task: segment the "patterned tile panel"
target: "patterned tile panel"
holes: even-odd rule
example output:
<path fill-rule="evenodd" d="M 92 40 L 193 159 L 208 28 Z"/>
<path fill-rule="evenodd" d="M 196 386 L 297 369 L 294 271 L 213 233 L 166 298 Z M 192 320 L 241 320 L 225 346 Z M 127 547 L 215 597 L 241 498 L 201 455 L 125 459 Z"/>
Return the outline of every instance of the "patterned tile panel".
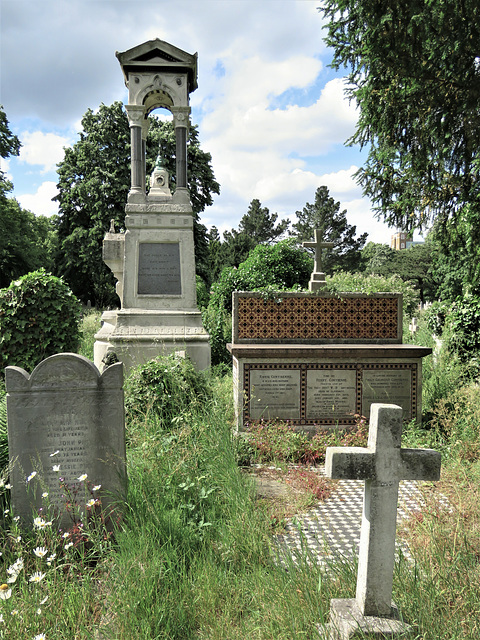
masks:
<path fill-rule="evenodd" d="M 235 342 L 314 341 L 397 341 L 399 337 L 399 306 L 402 300 L 398 295 L 362 296 L 358 295 L 346 296 L 297 294 L 281 296 L 280 292 L 278 298 L 266 300 L 255 294 L 236 294 L 236 312 L 234 316 Z"/>

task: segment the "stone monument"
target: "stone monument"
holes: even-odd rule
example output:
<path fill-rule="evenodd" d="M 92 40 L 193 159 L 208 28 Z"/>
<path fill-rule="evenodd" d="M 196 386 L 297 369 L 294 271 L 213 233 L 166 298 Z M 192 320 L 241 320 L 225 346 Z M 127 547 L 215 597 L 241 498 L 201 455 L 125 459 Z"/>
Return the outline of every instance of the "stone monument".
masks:
<path fill-rule="evenodd" d="M 87 494 L 90 500 L 100 499 L 105 515 L 117 504 L 118 499 L 124 499 L 126 484 L 126 460 L 123 391 L 123 366 L 119 362 L 109 367 L 101 374 L 92 362 L 82 356 L 67 353 L 52 356 L 41 362 L 30 375 L 22 368 L 11 366 L 6 368 L 7 414 L 9 455 L 11 468 L 12 501 L 14 512 L 26 523 L 31 523 L 33 517 L 46 504 L 42 494 L 48 494 L 48 502 L 58 514 L 60 525 L 64 528 L 71 526 L 72 522 L 65 508 L 66 492 L 60 485 L 60 478 L 73 490 L 83 482 L 88 484 L 81 486 L 79 506 L 85 510 Z M 90 483 L 97 488 L 92 494 L 88 489 Z"/>
<path fill-rule="evenodd" d="M 394 405 L 372 404 L 367 448 L 355 447 L 327 447 L 325 470 L 326 476 L 335 479 L 359 479 L 365 481 L 356 594 L 355 599 L 332 600 L 330 615 L 331 620 L 324 636 L 330 640 L 347 640 L 351 638 L 405 638 L 412 629 L 399 619 L 398 611 L 392 600 L 398 490 L 400 480 L 436 480 L 440 479 L 441 456 L 438 452 L 426 449 L 401 449 L 402 419 L 402 408 Z"/>
<path fill-rule="evenodd" d="M 197 54 L 192 55 L 156 38 L 117 55 L 130 93 L 126 109 L 131 131 L 131 186 L 126 203 L 125 234 L 117 233 L 111 228 L 104 238 L 103 257 L 117 279 L 116 291 L 121 301 L 121 309 L 103 313 L 102 326 L 96 337 L 94 352 L 95 363 L 99 368 L 112 351 L 127 369 L 165 353 L 185 350 L 199 370 L 210 365 L 209 337 L 203 328 L 201 315 L 196 303 L 196 287 L 192 208 L 187 185 L 187 143 L 190 109 L 188 95 L 197 88 Z M 173 115 L 176 139 L 176 181 L 174 193 L 170 191 L 168 174 L 159 158 L 150 180 L 150 191 L 146 193 L 146 141 L 149 123 L 148 116 L 156 108 L 167 108 Z"/>
<path fill-rule="evenodd" d="M 260 293 L 238 292 L 233 293 L 233 317 L 232 342 L 228 347 L 233 357 L 234 394 L 238 429 L 243 430 L 253 421 L 276 418 L 287 421 L 298 430 L 314 432 L 319 428 L 349 427 L 355 424 L 355 414 L 369 417 L 371 404 L 377 402 L 398 404 L 402 407 L 404 419 L 421 421 L 421 386 L 422 358 L 432 352 L 430 348 L 402 343 L 402 295 L 394 293 L 365 294 L 355 293 L 336 294 L 320 291 L 313 293 L 296 293 L 278 292 L 267 298 Z"/>

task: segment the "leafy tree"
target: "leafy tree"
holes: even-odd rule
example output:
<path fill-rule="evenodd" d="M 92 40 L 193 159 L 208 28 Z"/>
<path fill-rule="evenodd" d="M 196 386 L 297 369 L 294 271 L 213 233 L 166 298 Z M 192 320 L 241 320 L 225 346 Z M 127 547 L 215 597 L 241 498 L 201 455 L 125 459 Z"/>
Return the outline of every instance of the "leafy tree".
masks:
<path fill-rule="evenodd" d="M 348 142 L 370 147 L 367 162 L 356 174 L 365 194 L 371 197 L 378 214 L 392 225 L 405 230 L 424 226 L 430 219 L 457 220 L 464 204 L 470 204 L 477 220 L 480 212 L 480 112 L 478 108 L 480 96 L 480 5 L 477 0 L 437 0 L 428 2 L 387 0 L 326 0 L 320 10 L 328 21 L 326 43 L 334 49 L 332 66 L 336 69 L 344 66 L 349 68 L 347 95 L 357 103 L 360 113 L 355 133 Z M 477 223 L 477 239 L 480 227 Z"/>
<path fill-rule="evenodd" d="M 431 239 L 433 260 L 432 269 L 433 275 L 438 282 L 438 296 L 443 300 L 452 301 L 464 295 L 480 296 L 480 246 L 476 239 L 478 219 L 471 205 L 466 205 L 457 218 L 456 222 L 450 221 L 443 225 L 435 224 L 429 235 Z"/>
<path fill-rule="evenodd" d="M 34 216 L 34 214 L 22 208 L 14 198 L 9 198 L 7 194 L 12 190 L 13 186 L 7 179 L 4 172 L 0 170 L 0 287 L 7 287 L 11 281 L 29 272 L 42 267 L 51 268 L 51 255 L 54 243 L 53 230 L 51 224 L 47 218 Z M 21 145 L 20 140 L 10 130 L 8 120 L 2 107 L 0 107 L 0 154 L 3 159 L 12 156 L 18 156 Z"/>
<path fill-rule="evenodd" d="M 118 230 L 124 229 L 125 214 L 124 210 L 130 183 L 130 133 L 127 117 L 120 102 L 115 102 L 110 106 L 102 105 L 95 114 L 90 108 L 82 119 L 82 131 L 79 139 L 72 148 L 65 149 L 65 158 L 58 166 L 59 213 L 58 224 L 59 248 L 56 265 L 57 273 L 64 275 L 76 295 L 84 301 L 90 298 L 97 307 L 119 303 L 114 291 L 114 277 L 102 259 L 102 241 L 112 218 Z M 205 240 L 206 228 L 199 223 L 198 215 L 207 205 L 212 204 L 212 193 L 219 193 L 219 185 L 215 180 L 210 164 L 211 156 L 199 148 L 197 127 L 191 127 L 189 136 L 188 165 L 190 194 L 196 219 L 194 233 L 198 265 L 205 259 L 207 245 Z M 147 141 L 147 176 L 151 173 L 158 154 L 162 156 L 166 169 L 171 172 L 173 191 L 175 183 L 175 136 L 172 123 L 150 118 L 151 123 Z"/>
<path fill-rule="evenodd" d="M 246 214 L 244 214 L 239 224 L 238 231 L 234 229 L 224 232 L 224 241 L 221 248 L 221 258 L 223 262 L 223 266 L 237 266 L 247 258 L 251 250 L 260 244 L 270 244 L 281 238 L 289 226 L 289 221 L 284 219 L 276 225 L 278 214 L 270 214 L 268 207 L 263 207 L 258 199 L 253 199 L 250 204 Z"/>
<path fill-rule="evenodd" d="M 7 287 L 11 281 L 31 271 L 44 267 L 50 270 L 53 266 L 53 255 L 56 239 L 52 221 L 44 217 L 37 217 L 31 212 L 20 207 L 19 203 L 14 198 L 0 198 L 0 287 Z"/>
<path fill-rule="evenodd" d="M 206 265 L 206 270 L 207 276 L 206 280 L 209 286 L 217 279 L 223 267 L 222 248 L 220 235 L 216 226 L 212 226 L 206 235 L 208 247 L 208 251 Z"/>
<path fill-rule="evenodd" d="M 11 132 L 6 114 L 2 106 L 0 104 L 0 157 L 5 159 L 11 156 L 18 156 L 20 151 L 21 143 L 18 137 Z M 11 183 L 6 179 L 5 174 L 1 169 L 0 171 L 0 196 L 3 196 L 13 188 Z"/>
<path fill-rule="evenodd" d="M 426 299 L 434 300 L 436 296 L 437 284 L 432 268 L 433 267 L 432 246 L 431 242 L 417 244 L 404 250 L 394 250 L 384 244 L 377 244 L 370 242 L 362 251 L 362 259 L 364 263 L 364 273 L 369 274 L 374 274 L 388 277 L 394 275 L 400 276 L 404 281 L 409 282 L 417 288 L 422 304 Z"/>
<path fill-rule="evenodd" d="M 355 271 L 361 266 L 361 250 L 366 241 L 367 232 L 356 238 L 356 226 L 348 224 L 346 217 L 347 210 L 340 211 L 340 202 L 336 202 L 329 194 L 327 186 L 321 186 L 316 190 L 314 204 L 307 203 L 302 211 L 296 211 L 297 222 L 292 225 L 291 235 L 295 235 L 300 242 L 313 240 L 315 229 L 322 229 L 323 241 L 335 242 L 335 246 L 330 251 L 326 252 L 323 261 L 323 268 L 326 273 L 331 273 L 338 270 Z"/>

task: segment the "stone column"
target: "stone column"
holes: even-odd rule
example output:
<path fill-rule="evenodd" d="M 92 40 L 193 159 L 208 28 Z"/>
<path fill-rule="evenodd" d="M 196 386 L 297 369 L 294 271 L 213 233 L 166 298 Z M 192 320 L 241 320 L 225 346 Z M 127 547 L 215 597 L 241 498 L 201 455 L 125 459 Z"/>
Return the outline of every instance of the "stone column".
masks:
<path fill-rule="evenodd" d="M 172 107 L 171 111 L 173 115 L 176 139 L 176 188 L 174 196 L 175 201 L 180 202 L 190 203 L 189 194 L 187 184 L 187 142 L 189 126 L 190 107 Z"/>
<path fill-rule="evenodd" d="M 136 196 L 145 197 L 145 154 L 143 140 L 143 133 L 145 117 L 145 106 L 127 105 L 125 106 L 129 122 L 131 134 L 131 188 L 129 194 L 129 200 Z"/>
<path fill-rule="evenodd" d="M 143 161 L 142 168 L 142 185 L 146 193 L 146 149 L 148 132 L 150 127 L 150 122 L 146 116 L 142 122 L 142 157 Z"/>

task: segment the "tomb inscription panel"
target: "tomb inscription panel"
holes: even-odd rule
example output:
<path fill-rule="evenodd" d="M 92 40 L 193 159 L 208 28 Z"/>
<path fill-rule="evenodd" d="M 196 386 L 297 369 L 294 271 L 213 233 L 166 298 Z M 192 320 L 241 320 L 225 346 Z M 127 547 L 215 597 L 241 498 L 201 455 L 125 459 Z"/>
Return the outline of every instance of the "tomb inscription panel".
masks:
<path fill-rule="evenodd" d="M 418 378 L 418 365 L 410 363 L 300 363 L 285 364 L 284 363 L 243 363 L 243 386 L 241 394 L 246 400 L 243 413 L 243 424 L 258 420 L 279 418 L 297 426 L 321 426 L 330 427 L 355 425 L 358 414 L 369 418 L 371 402 L 379 402 L 400 405 L 404 412 L 404 419 L 408 420 L 417 416 Z M 236 385 L 240 384 L 238 375 L 241 364 L 234 359 Z"/>
<path fill-rule="evenodd" d="M 306 420 L 326 420 L 350 418 L 356 413 L 357 405 L 357 398 L 356 369 L 347 369 L 330 368 L 326 369 L 315 369 L 307 370 L 306 418 Z"/>
<path fill-rule="evenodd" d="M 180 249 L 178 242 L 159 242 L 151 243 L 141 242 L 139 246 L 138 273 L 138 295 L 182 295 L 181 282 Z"/>
<path fill-rule="evenodd" d="M 395 404 L 403 408 L 403 420 L 410 420 L 415 416 L 412 412 L 412 407 L 416 399 L 415 386 L 415 381 L 411 378 L 416 374 L 408 367 L 391 365 L 389 366 L 370 368 L 364 368 L 362 372 L 362 415 L 369 416 L 371 403 Z"/>
<path fill-rule="evenodd" d="M 265 369 L 252 371 L 250 377 L 250 417 L 255 420 L 262 418 L 300 419 L 300 370 L 281 369 Z"/>

